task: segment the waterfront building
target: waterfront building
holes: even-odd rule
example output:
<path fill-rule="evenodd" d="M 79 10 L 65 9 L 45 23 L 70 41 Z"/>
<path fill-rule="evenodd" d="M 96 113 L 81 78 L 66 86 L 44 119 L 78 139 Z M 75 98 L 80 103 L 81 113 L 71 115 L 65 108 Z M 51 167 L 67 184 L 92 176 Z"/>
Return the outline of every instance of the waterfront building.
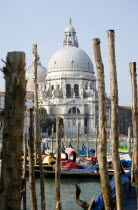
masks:
<path fill-rule="evenodd" d="M 39 105 L 45 109 L 49 117 L 55 119 L 57 115 L 63 118 L 63 133 L 68 132 L 68 136 L 73 137 L 77 136 L 77 127 L 80 122 L 80 135 L 84 136 L 86 128 L 88 128 L 89 136 L 95 136 L 96 130 L 98 123 L 98 92 L 96 88 L 96 78 L 92 62 L 90 58 L 83 50 L 79 48 L 79 44 L 77 38 L 75 29 L 70 22 L 69 26 L 65 29 L 64 36 L 63 44 L 61 48 L 52 56 L 48 64 L 47 71 L 41 64 L 38 60 L 38 85 Z M 32 65 L 26 70 L 27 86 L 27 90 L 34 90 L 34 66 Z M 110 128 L 110 99 L 106 96 L 106 107 L 107 123 L 107 127 Z"/>
<path fill-rule="evenodd" d="M 128 133 L 128 128 L 131 127 L 132 129 L 132 114 L 131 107 L 129 106 L 119 106 L 119 111 L 118 109 L 119 115 L 119 133 L 123 135 L 126 135 L 127 137 Z"/>

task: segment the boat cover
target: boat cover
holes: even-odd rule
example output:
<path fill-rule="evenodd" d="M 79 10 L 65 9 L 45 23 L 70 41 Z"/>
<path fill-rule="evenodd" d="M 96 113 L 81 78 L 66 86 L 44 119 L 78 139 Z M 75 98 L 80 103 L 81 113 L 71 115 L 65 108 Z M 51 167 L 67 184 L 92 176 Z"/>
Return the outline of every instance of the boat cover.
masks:
<path fill-rule="evenodd" d="M 87 155 L 87 150 L 78 150 L 78 153 L 82 155 Z M 88 156 L 95 156 L 95 153 L 91 152 L 88 152 Z"/>
<path fill-rule="evenodd" d="M 131 160 L 127 160 L 123 159 L 122 161 L 121 159 L 121 162 L 124 168 L 127 168 L 132 166 L 132 161 Z"/>
<path fill-rule="evenodd" d="M 124 210 L 136 210 L 137 203 L 136 200 L 136 190 L 135 186 L 132 186 L 128 177 L 126 174 L 122 174 L 123 193 L 124 199 Z M 104 210 L 104 203 L 102 193 L 100 195 L 96 197 L 91 207 L 92 210 Z M 115 182 L 114 177 L 113 177 L 110 182 L 110 184 L 112 192 L 113 203 L 116 204 L 116 197 L 115 186 Z M 117 207 L 113 208 L 116 209 L 116 208 Z"/>
<path fill-rule="evenodd" d="M 70 160 L 63 161 L 62 160 L 60 164 L 62 168 L 63 167 L 66 167 L 68 169 L 77 169 L 80 167 L 75 163 L 71 161 L 73 160 L 68 159 Z"/>
<path fill-rule="evenodd" d="M 119 152 L 121 153 L 128 152 L 128 147 L 126 146 L 119 146 Z M 130 149 L 132 153 L 133 149 L 133 148 Z"/>
<path fill-rule="evenodd" d="M 88 172 L 86 173 L 92 173 L 99 167 L 97 163 L 96 165 L 92 166 L 79 165 L 79 169 L 73 169 L 75 168 L 71 169 L 65 168 L 61 168 L 61 171 L 66 172 L 86 172 L 84 173 Z"/>

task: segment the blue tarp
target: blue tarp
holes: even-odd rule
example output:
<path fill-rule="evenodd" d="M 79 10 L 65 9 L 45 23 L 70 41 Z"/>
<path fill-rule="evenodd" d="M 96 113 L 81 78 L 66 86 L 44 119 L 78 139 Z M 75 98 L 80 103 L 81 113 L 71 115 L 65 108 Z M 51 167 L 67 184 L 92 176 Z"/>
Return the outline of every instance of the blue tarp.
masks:
<path fill-rule="evenodd" d="M 83 150 L 78 150 L 78 153 L 82 155 L 87 155 L 87 152 Z M 88 152 L 88 156 L 95 156 L 95 153 Z"/>
<path fill-rule="evenodd" d="M 78 153 L 82 155 L 87 155 L 87 149 L 84 145 L 82 150 L 78 150 Z M 95 150 L 93 149 L 88 149 L 88 155 L 91 156 L 95 156 Z"/>
<path fill-rule="evenodd" d="M 88 152 L 95 153 L 95 150 L 93 149 L 88 149 Z M 84 145 L 82 149 L 82 150 L 86 152 L 87 152 L 87 149 Z"/>
<path fill-rule="evenodd" d="M 124 195 L 124 206 L 125 208 L 123 209 L 127 210 L 125 209 L 130 209 L 135 210 L 136 208 L 136 190 L 134 186 L 131 186 L 130 180 L 129 180 L 128 176 L 127 176 L 124 174 L 122 174 L 122 180 Z M 102 193 L 100 195 L 96 197 L 94 201 L 91 209 L 94 210 L 104 210 L 104 203 Z M 110 186 L 111 186 L 113 202 L 116 203 L 116 197 L 115 186 L 115 182 L 114 177 L 113 177 L 110 182 Z M 129 207 L 129 208 L 126 207 L 130 206 Z M 133 198 L 133 202 L 132 200 Z"/>
<path fill-rule="evenodd" d="M 132 161 L 130 160 L 123 160 L 125 159 L 121 160 L 121 162 L 123 166 L 123 167 L 127 168 L 132 166 Z"/>
<path fill-rule="evenodd" d="M 91 166 L 79 165 L 79 169 L 73 169 L 61 168 L 61 171 L 66 172 L 86 172 L 91 173 L 95 171 L 93 170 L 95 170 L 99 167 L 97 163 L 95 166 Z"/>

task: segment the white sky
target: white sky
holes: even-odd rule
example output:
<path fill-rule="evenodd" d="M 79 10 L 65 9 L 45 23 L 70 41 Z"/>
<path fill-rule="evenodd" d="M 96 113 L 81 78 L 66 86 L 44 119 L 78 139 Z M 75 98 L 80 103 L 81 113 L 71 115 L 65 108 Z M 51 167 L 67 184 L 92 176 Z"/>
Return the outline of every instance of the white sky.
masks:
<path fill-rule="evenodd" d="M 32 62 L 33 57 L 32 54 L 32 44 L 38 44 L 38 50 L 42 65 L 47 66 L 49 60 L 53 53 L 61 47 L 64 36 L 64 30 L 69 22 L 69 18 L 72 18 L 72 23 L 76 30 L 80 48 L 84 50 L 90 57 L 94 65 L 94 69 L 96 73 L 94 57 L 93 55 L 92 38 L 101 38 L 101 45 L 103 61 L 105 69 L 106 91 L 109 96 L 110 92 L 110 79 L 109 68 L 108 53 L 107 36 L 106 31 L 110 29 L 114 29 L 116 38 L 116 57 L 118 78 L 119 100 L 119 105 L 130 106 L 131 104 L 131 82 L 129 68 L 129 62 L 133 61 L 137 62 L 138 54 L 138 28 L 137 24 L 138 20 L 138 0 L 129 1 L 131 0 L 118 0 L 114 1 L 108 0 L 68 0 L 70 1 L 62 0 L 9 0 L 0 0 L 1 9 L 0 12 L 0 26 L 1 30 L 0 39 L 0 59 L 6 60 L 7 51 L 24 51 L 26 54 L 26 66 L 29 66 Z M 4 91 L 4 81 L 2 73 L 0 73 L 0 91 Z M 1 69 L 4 63 L 0 62 L 0 67 Z"/>

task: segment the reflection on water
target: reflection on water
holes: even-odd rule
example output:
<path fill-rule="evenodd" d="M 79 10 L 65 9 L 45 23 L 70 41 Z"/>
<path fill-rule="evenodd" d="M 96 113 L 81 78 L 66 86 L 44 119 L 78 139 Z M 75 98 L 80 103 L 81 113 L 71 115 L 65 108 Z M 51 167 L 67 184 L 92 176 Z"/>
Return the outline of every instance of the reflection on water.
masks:
<path fill-rule="evenodd" d="M 83 181 L 67 179 L 63 180 L 62 178 L 60 187 L 61 191 L 61 194 L 62 210 L 72 210 L 70 209 L 78 210 L 83 209 L 75 203 L 75 196 L 74 198 L 75 190 L 75 184 L 78 184 L 81 188 L 81 193 L 82 191 L 80 198 L 85 201 L 87 201 L 93 196 L 95 196 L 101 193 L 101 187 L 100 182 L 99 180 L 89 181 Z M 55 181 L 51 179 L 45 181 L 46 199 L 46 209 L 49 210 L 55 210 Z M 41 200 L 40 195 L 40 186 L 38 178 L 36 181 L 36 189 L 37 195 L 38 209 L 40 209 L 40 205 Z M 30 209 L 29 190 L 28 181 L 27 183 L 27 208 L 28 210 Z"/>

